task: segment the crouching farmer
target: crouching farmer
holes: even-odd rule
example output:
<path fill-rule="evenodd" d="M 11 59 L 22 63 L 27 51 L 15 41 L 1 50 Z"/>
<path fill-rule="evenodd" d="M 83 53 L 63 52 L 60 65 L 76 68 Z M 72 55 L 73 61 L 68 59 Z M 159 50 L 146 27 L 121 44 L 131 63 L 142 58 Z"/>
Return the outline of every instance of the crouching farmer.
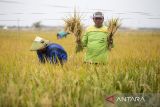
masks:
<path fill-rule="evenodd" d="M 67 37 L 69 33 L 68 32 L 60 31 L 62 32 L 58 32 L 57 35 L 57 39 L 61 39 L 65 37 L 66 38 Z"/>
<path fill-rule="evenodd" d="M 47 62 L 55 64 L 59 63 L 63 65 L 63 63 L 67 61 L 67 54 L 63 47 L 59 45 L 54 43 L 50 43 L 49 41 L 44 39 L 40 37 L 36 37 L 32 44 L 31 49 L 31 51 L 36 51 L 40 62 L 43 63 Z"/>

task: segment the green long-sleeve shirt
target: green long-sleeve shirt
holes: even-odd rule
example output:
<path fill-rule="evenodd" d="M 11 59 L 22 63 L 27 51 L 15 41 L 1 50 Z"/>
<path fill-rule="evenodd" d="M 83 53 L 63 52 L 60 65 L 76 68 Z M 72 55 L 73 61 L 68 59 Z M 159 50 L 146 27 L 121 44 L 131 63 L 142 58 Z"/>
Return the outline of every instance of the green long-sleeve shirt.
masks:
<path fill-rule="evenodd" d="M 107 40 L 108 35 L 107 28 L 106 26 L 102 26 L 101 28 L 96 28 L 95 26 L 91 26 L 87 28 L 85 33 L 82 39 L 83 46 L 87 48 L 87 50 L 86 55 L 84 60 L 86 61 L 84 62 L 97 63 L 102 63 L 106 64 L 108 59 L 108 55 Z"/>

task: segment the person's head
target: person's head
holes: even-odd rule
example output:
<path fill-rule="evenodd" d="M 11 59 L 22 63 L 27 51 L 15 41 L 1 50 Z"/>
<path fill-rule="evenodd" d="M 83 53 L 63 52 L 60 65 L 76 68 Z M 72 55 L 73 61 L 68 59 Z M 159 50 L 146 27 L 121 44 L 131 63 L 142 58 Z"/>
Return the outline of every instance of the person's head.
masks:
<path fill-rule="evenodd" d="M 43 48 L 38 50 L 36 51 L 38 52 L 45 53 L 46 51 L 46 47 Z"/>
<path fill-rule="evenodd" d="M 44 45 L 40 48 L 36 50 L 39 52 L 43 52 L 42 53 L 46 51 L 46 48 L 48 44 L 44 42 L 46 41 L 42 40 L 41 43 L 42 44 Z"/>
<path fill-rule="evenodd" d="M 103 25 L 104 17 L 103 13 L 101 12 L 95 12 L 93 15 L 93 20 L 95 24 L 95 26 L 99 28 L 100 27 Z"/>
<path fill-rule="evenodd" d="M 32 44 L 31 49 L 29 50 L 34 51 L 41 51 L 41 52 L 45 51 L 45 50 L 49 43 L 49 41 L 44 39 L 40 37 L 36 37 Z"/>

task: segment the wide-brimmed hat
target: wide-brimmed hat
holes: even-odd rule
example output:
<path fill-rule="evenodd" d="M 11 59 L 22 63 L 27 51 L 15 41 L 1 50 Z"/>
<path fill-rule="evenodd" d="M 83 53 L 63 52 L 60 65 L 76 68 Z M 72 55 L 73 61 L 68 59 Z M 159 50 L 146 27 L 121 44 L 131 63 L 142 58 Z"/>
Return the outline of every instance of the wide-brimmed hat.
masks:
<path fill-rule="evenodd" d="M 46 40 L 42 38 L 37 36 L 33 42 L 31 47 L 30 50 L 32 51 L 36 51 L 44 48 L 48 46 L 49 42 L 49 40 Z"/>

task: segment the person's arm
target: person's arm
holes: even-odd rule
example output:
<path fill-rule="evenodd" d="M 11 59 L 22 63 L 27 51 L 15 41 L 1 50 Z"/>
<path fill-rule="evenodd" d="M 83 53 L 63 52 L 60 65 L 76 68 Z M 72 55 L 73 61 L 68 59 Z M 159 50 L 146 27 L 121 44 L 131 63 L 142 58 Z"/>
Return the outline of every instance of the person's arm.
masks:
<path fill-rule="evenodd" d="M 65 50 L 61 49 L 57 49 L 57 56 L 58 60 L 57 58 L 58 61 L 56 62 L 60 62 L 61 65 L 63 65 L 63 63 L 67 61 L 67 52 L 66 54 Z"/>
<path fill-rule="evenodd" d="M 57 51 L 54 49 L 52 49 L 49 53 L 49 62 L 52 63 L 57 63 Z"/>
<path fill-rule="evenodd" d="M 111 50 L 114 46 L 113 39 L 113 34 L 111 33 L 107 34 L 109 35 L 107 39 L 108 44 L 108 48 L 111 52 Z"/>
<path fill-rule="evenodd" d="M 37 51 L 37 53 L 39 60 L 41 63 L 45 63 L 45 59 L 42 53 Z"/>
<path fill-rule="evenodd" d="M 69 33 L 67 32 L 66 31 L 64 37 L 66 38 L 67 37 Z"/>
<path fill-rule="evenodd" d="M 86 47 L 88 42 L 88 38 L 87 33 L 86 31 L 82 38 L 82 43 L 83 47 Z"/>
<path fill-rule="evenodd" d="M 67 61 L 67 54 L 65 50 L 59 50 L 58 53 L 60 57 L 61 60 L 66 61 Z"/>

